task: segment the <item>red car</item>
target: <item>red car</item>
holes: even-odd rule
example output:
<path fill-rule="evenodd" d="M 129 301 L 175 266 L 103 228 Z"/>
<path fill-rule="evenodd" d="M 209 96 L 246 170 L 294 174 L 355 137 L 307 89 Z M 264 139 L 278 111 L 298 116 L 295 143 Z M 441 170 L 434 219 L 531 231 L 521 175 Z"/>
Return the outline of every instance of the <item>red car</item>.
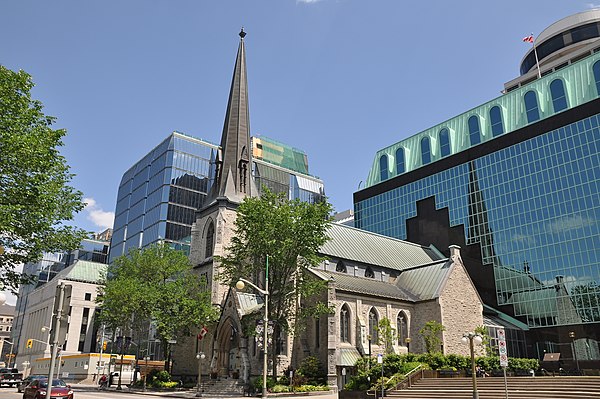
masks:
<path fill-rule="evenodd" d="M 23 399 L 42 399 L 46 398 L 48 383 L 47 379 L 33 380 L 28 386 L 24 388 Z M 73 391 L 70 386 L 60 379 L 52 379 L 51 395 L 51 399 L 73 399 Z"/>

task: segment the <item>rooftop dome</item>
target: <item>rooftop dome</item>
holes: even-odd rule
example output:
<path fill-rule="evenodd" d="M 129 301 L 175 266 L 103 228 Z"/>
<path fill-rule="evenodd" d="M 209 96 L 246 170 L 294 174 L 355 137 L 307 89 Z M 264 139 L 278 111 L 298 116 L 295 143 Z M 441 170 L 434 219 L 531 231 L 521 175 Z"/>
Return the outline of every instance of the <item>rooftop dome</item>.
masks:
<path fill-rule="evenodd" d="M 600 9 L 593 9 L 566 17 L 554 23 L 539 34 L 535 41 L 535 45 L 540 66 L 571 53 L 576 51 L 591 42 L 598 40 L 600 37 Z M 535 55 L 532 47 L 526 54 L 521 62 L 520 69 L 521 76 L 525 74 L 536 67 Z"/>

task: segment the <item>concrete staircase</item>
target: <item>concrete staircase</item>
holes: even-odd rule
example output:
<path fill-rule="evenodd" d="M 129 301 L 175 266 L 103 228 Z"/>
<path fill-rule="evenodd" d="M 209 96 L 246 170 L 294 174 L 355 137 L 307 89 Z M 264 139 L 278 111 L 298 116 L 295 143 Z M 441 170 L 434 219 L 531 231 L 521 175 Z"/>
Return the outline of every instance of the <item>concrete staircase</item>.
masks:
<path fill-rule="evenodd" d="M 236 379 L 226 379 L 212 380 L 212 379 L 202 383 L 203 396 L 220 398 L 231 397 L 236 397 L 243 396 L 244 387 L 243 383 Z"/>
<path fill-rule="evenodd" d="M 507 377 L 508 399 L 528 399 L 532 398 L 547 399 L 565 399 L 600 398 L 600 377 Z M 415 399 L 432 398 L 439 399 L 473 399 L 472 378 L 459 377 L 461 378 L 423 378 L 413 384 L 411 388 L 402 390 L 388 391 L 385 396 L 394 398 Z M 504 380 L 502 377 L 477 378 L 478 393 L 480 399 L 506 399 Z"/>

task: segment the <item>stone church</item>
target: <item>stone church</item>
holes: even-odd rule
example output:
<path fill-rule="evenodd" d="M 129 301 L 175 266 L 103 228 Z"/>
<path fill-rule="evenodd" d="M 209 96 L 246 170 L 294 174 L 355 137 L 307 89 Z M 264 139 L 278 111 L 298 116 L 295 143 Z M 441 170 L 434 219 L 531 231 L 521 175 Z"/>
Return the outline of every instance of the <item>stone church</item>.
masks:
<path fill-rule="evenodd" d="M 312 270 L 313 278 L 325 281 L 328 287 L 322 298 L 335 312 L 310 320 L 300 335 L 272 337 L 277 340 L 277 367 L 279 375 L 290 367 L 296 369 L 304 358 L 317 355 L 327 373 L 329 386 L 342 387 L 358 358 L 388 351 L 399 353 L 424 352 L 424 342 L 418 332 L 430 319 L 445 325 L 440 351 L 468 355 L 468 346 L 461 343 L 463 334 L 483 325 L 482 302 L 465 268 L 457 245 L 442 249 L 451 255 L 446 257 L 438 248 L 411 243 L 332 223 L 327 232 L 330 239 L 319 251 L 328 260 Z M 190 259 L 197 272 L 206 277 L 212 294 L 212 302 L 222 310 L 219 321 L 210 327 L 201 340 L 196 337 L 181 339 L 173 351 L 174 373 L 180 375 L 197 375 L 199 366 L 204 377 L 237 379 L 243 382 L 262 374 L 262 352 L 253 336 L 244 336 L 241 320 L 247 313 L 262 312 L 263 299 L 249 291 L 240 292 L 219 282 L 219 262 L 213 257 L 223 255 L 232 237 L 237 207 L 245 197 L 259 195 L 252 174 L 252 160 L 244 38 L 246 34 L 242 29 L 235 65 L 219 152 L 216 161 L 215 182 L 202 208 L 197 213 L 193 228 Z M 375 326 L 384 318 L 389 319 L 397 337 L 391 349 L 380 346 Z M 198 361 L 195 354 L 205 353 L 205 359 Z"/>

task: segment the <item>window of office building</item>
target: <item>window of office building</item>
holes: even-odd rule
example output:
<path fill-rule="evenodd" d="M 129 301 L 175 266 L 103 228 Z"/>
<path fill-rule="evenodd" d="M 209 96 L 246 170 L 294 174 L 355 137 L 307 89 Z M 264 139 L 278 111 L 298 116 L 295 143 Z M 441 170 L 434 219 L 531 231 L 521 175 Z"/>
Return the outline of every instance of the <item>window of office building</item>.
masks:
<path fill-rule="evenodd" d="M 421 156 L 422 164 L 425 165 L 430 163 L 431 161 L 431 154 L 430 141 L 428 137 L 423 137 L 421 140 Z"/>
<path fill-rule="evenodd" d="M 385 154 L 380 157 L 379 163 L 380 167 L 380 179 L 383 181 L 388 179 L 388 158 Z"/>
<path fill-rule="evenodd" d="M 469 137 L 471 146 L 479 144 L 481 141 L 481 134 L 479 120 L 478 116 L 474 115 L 468 119 Z"/>
<path fill-rule="evenodd" d="M 495 137 L 500 135 L 504 133 L 501 110 L 499 106 L 495 106 L 490 109 L 489 115 L 490 113 L 490 122 L 492 134 Z"/>
<path fill-rule="evenodd" d="M 530 123 L 539 120 L 540 116 L 539 113 L 539 109 L 536 92 L 532 91 L 528 91 L 524 96 L 524 100 L 527 118 L 527 121 Z"/>
<path fill-rule="evenodd" d="M 445 128 L 439 132 L 440 152 L 441 156 L 444 157 L 450 155 L 451 150 L 450 145 L 450 139 L 449 130 Z"/>
<path fill-rule="evenodd" d="M 567 100 L 564 85 L 562 79 L 554 79 L 550 84 L 550 89 L 552 100 L 554 112 L 558 112 L 563 110 L 567 108 Z"/>
<path fill-rule="evenodd" d="M 396 174 L 400 174 L 405 172 L 405 154 L 404 149 L 403 147 L 396 149 Z"/>

